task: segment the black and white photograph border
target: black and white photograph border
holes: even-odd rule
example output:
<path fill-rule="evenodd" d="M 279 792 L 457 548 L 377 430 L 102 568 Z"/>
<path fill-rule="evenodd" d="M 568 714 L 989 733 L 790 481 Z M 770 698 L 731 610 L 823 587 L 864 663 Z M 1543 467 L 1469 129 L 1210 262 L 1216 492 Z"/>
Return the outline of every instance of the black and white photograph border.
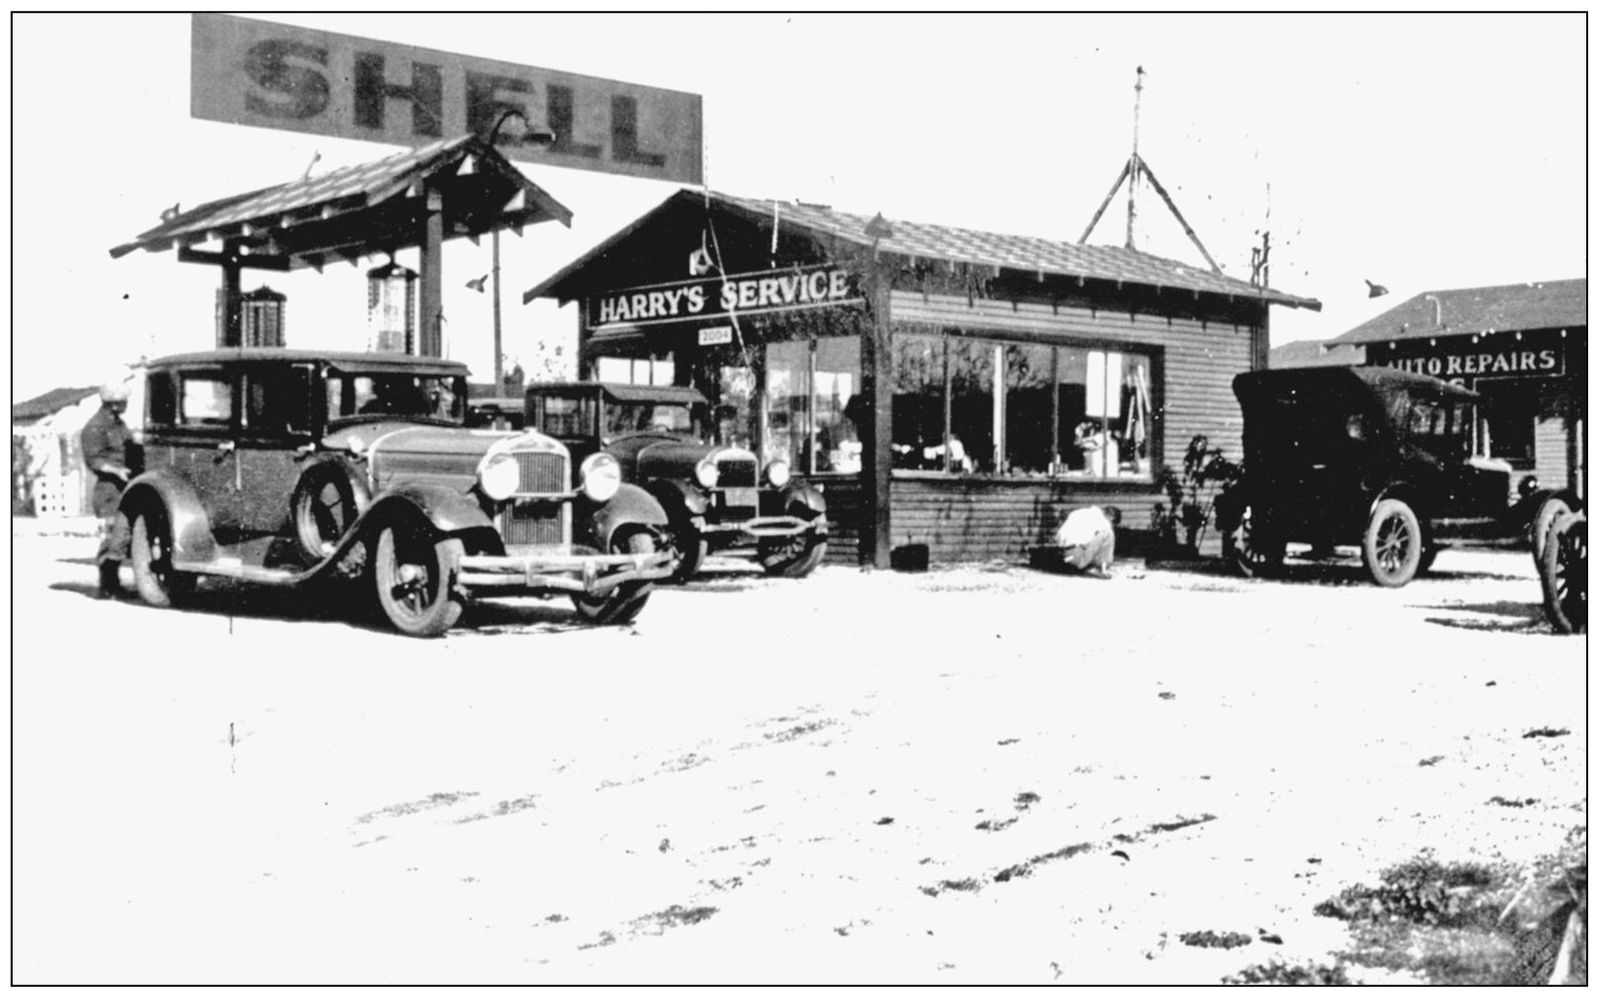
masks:
<path fill-rule="evenodd" d="M 1587 14 L 12 13 L 11 978 L 13 985 L 1202 985 L 1586 983 L 1587 697 L 1586 581 Z M 165 356 L 411 352 L 463 386 L 450 423 L 345 423 L 335 395 L 283 457 L 351 465 L 354 513 L 418 511 L 467 557 L 499 553 L 488 465 L 514 442 L 572 447 L 572 522 L 608 465 L 662 548 L 711 550 L 618 621 L 590 622 L 567 594 L 491 597 L 448 581 L 461 613 L 412 635 L 375 608 L 371 570 L 382 540 L 356 524 L 326 562 L 274 556 L 295 538 L 292 504 L 239 466 L 273 397 L 240 398 L 207 425 L 200 397 L 151 383 Z M 651 458 L 588 452 L 522 399 L 526 384 L 578 379 L 700 389 L 708 407 L 706 469 L 738 449 L 794 512 L 821 511 L 828 551 L 794 577 L 676 513 L 735 500 L 647 473 Z M 1281 370 L 1317 380 L 1404 383 L 1442 412 L 1388 449 L 1415 471 L 1450 464 L 1462 491 L 1432 513 L 1403 481 L 1367 481 L 1351 533 L 1319 484 L 1265 482 L 1329 440 L 1293 429 L 1295 401 L 1259 422 L 1246 384 Z M 284 526 L 257 539 L 205 500 L 273 506 Z M 185 465 L 232 460 L 234 477 L 203 493 Z M 128 459 L 105 458 L 107 409 L 122 406 Z M 446 222 L 397 232 L 395 204 L 414 201 Z M 584 524 L 563 547 L 582 555 L 618 549 Z M 439 436 L 480 444 L 458 478 Z M 1349 417 L 1345 440 L 1377 442 L 1382 420 Z"/>

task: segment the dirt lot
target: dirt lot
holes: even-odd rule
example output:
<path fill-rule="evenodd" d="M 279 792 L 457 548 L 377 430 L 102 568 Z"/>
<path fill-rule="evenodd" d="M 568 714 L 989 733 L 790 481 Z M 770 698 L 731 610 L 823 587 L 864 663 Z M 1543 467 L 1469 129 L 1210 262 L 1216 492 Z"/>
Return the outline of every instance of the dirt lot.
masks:
<path fill-rule="evenodd" d="M 90 600 L 92 540 L 13 537 L 14 981 L 21 983 L 699 983 L 1216 983 L 1259 964 L 1328 965 L 1354 945 L 1350 926 L 1316 907 L 1412 858 L 1501 865 L 1518 876 L 1586 823 L 1585 639 L 1548 635 L 1531 560 L 1515 553 L 1444 552 L 1433 576 L 1389 592 L 1342 568 L 1303 568 L 1278 584 L 1119 562 L 1110 581 L 976 566 L 905 575 L 828 567 L 803 582 L 768 581 L 733 573 L 658 592 L 633 629 L 587 629 L 564 602 L 484 605 L 443 641 L 412 642 L 352 622 L 340 604 L 212 588 L 184 613 Z M 1389 983 L 1419 977 L 1348 962 L 1347 977 Z"/>

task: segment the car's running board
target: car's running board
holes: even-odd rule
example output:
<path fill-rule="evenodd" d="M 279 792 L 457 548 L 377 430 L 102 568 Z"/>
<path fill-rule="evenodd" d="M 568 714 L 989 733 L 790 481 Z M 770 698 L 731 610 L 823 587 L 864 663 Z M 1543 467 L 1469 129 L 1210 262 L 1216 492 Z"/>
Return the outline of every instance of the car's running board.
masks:
<path fill-rule="evenodd" d="M 246 564 L 235 558 L 219 558 L 212 561 L 188 563 L 175 567 L 177 571 L 209 576 L 227 577 L 259 584 L 288 585 L 297 583 L 310 572 L 295 572 Z"/>

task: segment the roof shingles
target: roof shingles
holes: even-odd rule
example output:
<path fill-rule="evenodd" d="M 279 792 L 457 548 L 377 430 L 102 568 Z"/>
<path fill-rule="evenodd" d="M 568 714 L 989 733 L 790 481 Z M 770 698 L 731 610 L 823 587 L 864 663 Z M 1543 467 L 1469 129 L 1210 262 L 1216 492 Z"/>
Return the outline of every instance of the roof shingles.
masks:
<path fill-rule="evenodd" d="M 1552 328 L 1587 327 L 1587 279 L 1574 279 L 1457 289 L 1435 290 L 1417 295 L 1333 339 L 1330 344 L 1361 344 L 1384 340 Z"/>
<path fill-rule="evenodd" d="M 658 209 L 704 199 L 751 215 L 754 222 L 771 223 L 776 214 L 781 223 L 863 246 L 876 244 L 888 253 L 955 263 L 979 265 L 1039 275 L 1069 276 L 1212 293 L 1319 310 L 1320 301 L 1265 288 L 1232 277 L 1122 247 L 1077 244 L 1029 236 L 1004 234 L 899 220 L 889 221 L 890 233 L 876 240 L 865 231 L 872 219 L 821 205 L 743 198 L 721 193 L 683 190 Z M 599 259 L 604 259 L 614 244 L 646 227 L 655 211 L 524 293 L 525 302 L 537 297 L 570 298 L 577 284 L 572 278 Z"/>

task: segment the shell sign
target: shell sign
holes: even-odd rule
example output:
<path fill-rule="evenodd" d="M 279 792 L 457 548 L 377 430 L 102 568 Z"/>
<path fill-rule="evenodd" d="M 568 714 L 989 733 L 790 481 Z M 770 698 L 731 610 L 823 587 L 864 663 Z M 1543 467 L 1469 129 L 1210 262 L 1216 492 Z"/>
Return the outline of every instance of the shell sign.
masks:
<path fill-rule="evenodd" d="M 504 112 L 514 110 L 552 130 L 556 141 L 540 150 L 511 141 L 497 146 L 507 157 L 544 164 L 694 184 L 702 181 L 702 99 L 700 95 L 219 14 L 196 13 L 192 20 L 191 116 L 200 119 L 410 146 L 489 130 Z"/>

